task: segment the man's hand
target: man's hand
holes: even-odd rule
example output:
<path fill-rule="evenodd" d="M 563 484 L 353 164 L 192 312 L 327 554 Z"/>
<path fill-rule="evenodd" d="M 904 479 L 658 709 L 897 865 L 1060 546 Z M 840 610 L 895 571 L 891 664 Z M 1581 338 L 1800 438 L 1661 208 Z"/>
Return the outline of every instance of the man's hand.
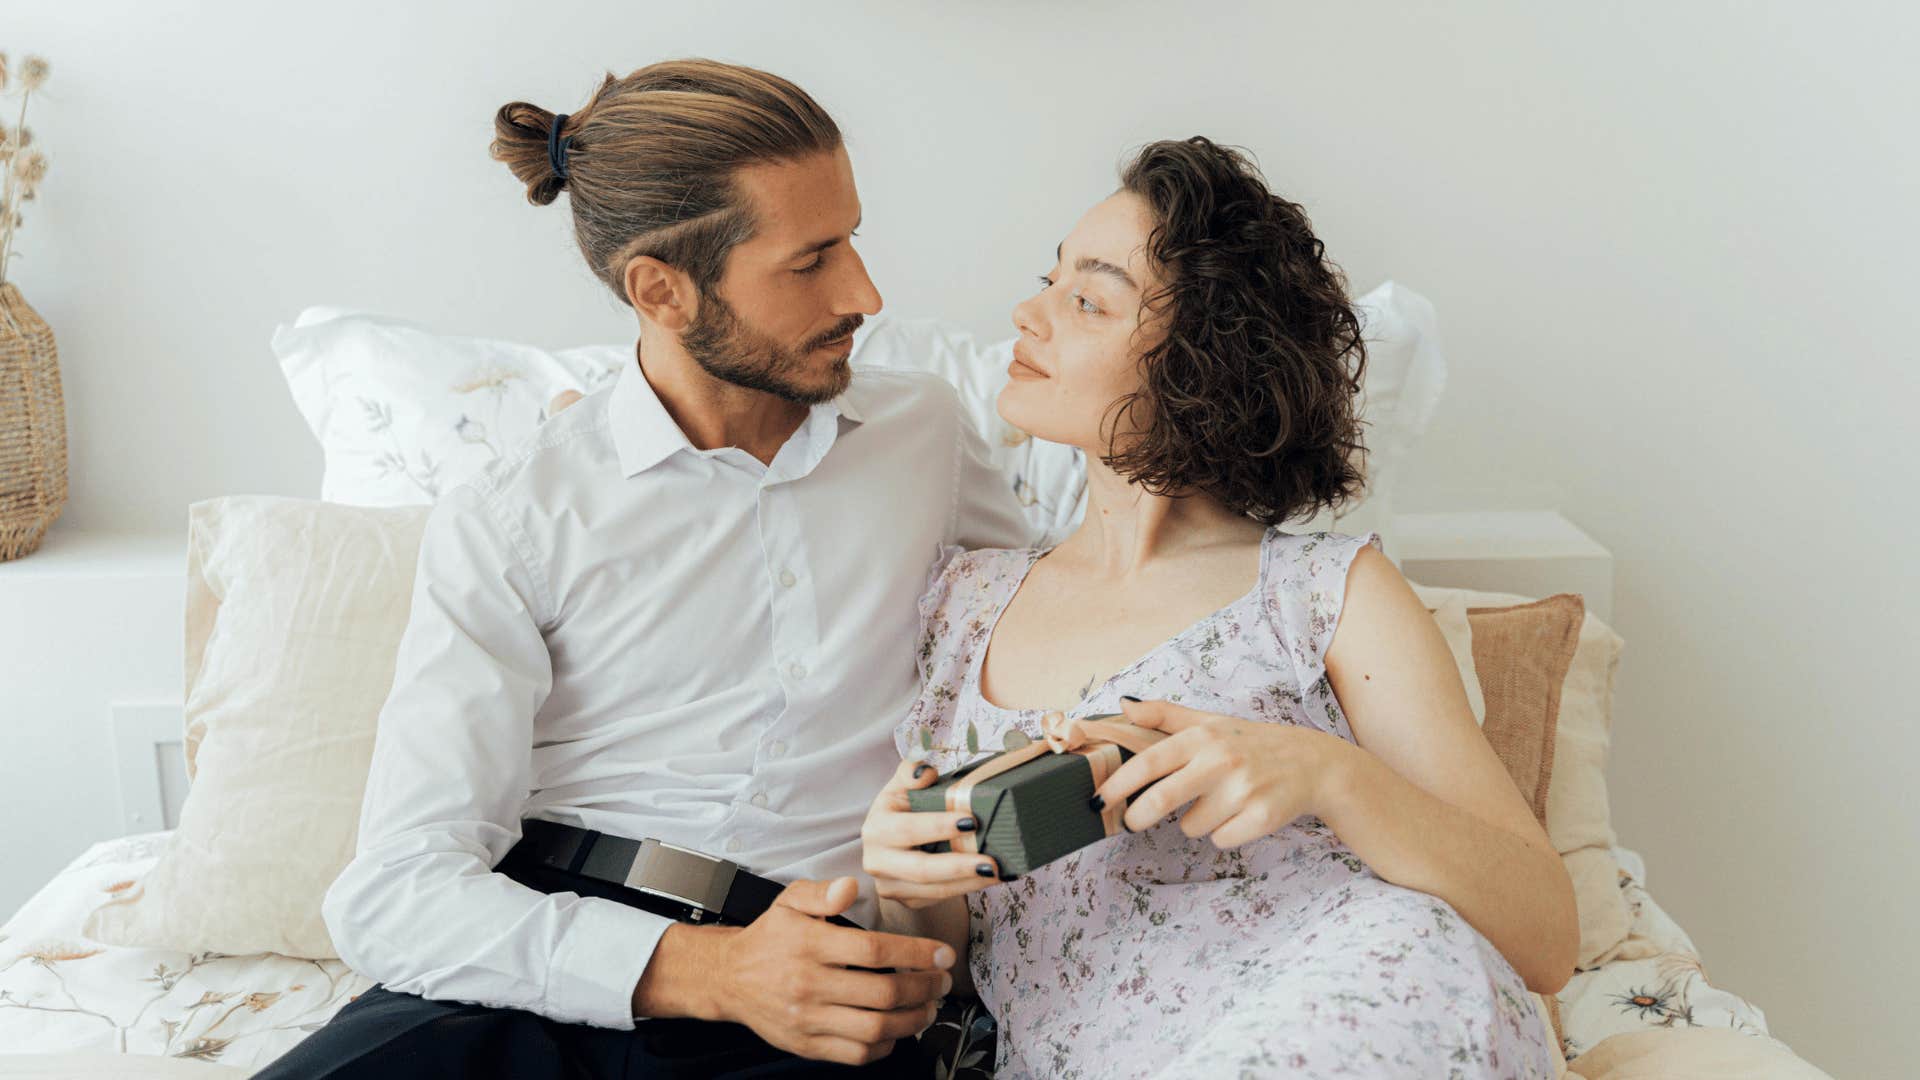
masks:
<path fill-rule="evenodd" d="M 746 1024 L 772 1045 L 807 1058 L 862 1065 L 888 1056 L 899 1038 L 915 1036 L 933 1022 L 940 1000 L 952 987 L 953 948 L 936 940 L 846 928 L 823 920 L 846 911 L 857 897 L 857 881 L 846 876 L 830 881 L 793 881 L 758 919 L 745 928 L 696 927 L 677 923 L 663 936 L 633 997 L 637 1016 L 691 1015 Z M 892 968 L 892 972 L 862 971 L 853 968 Z"/>

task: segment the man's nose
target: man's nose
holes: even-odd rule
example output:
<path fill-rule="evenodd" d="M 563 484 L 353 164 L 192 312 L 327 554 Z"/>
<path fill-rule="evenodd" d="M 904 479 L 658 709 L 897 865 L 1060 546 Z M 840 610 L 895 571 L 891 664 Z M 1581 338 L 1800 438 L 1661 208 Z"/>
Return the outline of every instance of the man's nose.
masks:
<path fill-rule="evenodd" d="M 850 313 L 858 313 L 871 316 L 879 313 L 883 306 L 883 300 L 866 270 L 864 263 L 856 254 L 853 260 L 854 269 L 849 293 L 841 305 L 841 310 Z"/>

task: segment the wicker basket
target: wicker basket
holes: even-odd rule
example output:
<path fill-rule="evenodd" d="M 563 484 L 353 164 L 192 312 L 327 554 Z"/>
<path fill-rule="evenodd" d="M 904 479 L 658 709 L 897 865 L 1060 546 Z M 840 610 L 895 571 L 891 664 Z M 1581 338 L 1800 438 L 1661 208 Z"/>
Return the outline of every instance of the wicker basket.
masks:
<path fill-rule="evenodd" d="M 31 553 L 39 547 L 49 526 L 59 515 L 67 499 L 67 451 L 64 407 L 54 334 L 12 283 L 0 284 L 0 562 Z"/>

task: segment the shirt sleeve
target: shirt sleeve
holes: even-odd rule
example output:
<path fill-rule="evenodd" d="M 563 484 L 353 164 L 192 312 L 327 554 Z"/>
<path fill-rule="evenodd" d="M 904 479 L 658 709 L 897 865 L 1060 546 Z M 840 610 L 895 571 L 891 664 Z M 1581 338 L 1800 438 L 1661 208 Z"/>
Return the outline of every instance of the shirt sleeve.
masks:
<path fill-rule="evenodd" d="M 602 898 L 539 892 L 492 870 L 520 837 L 520 818 L 530 791 L 533 721 L 552 687 L 552 667 L 542 631 L 544 584 L 528 572 L 529 554 L 482 491 L 462 484 L 437 502 L 425 523 L 408 620 L 397 654 L 394 682 L 379 718 L 354 858 L 329 888 L 321 909 L 336 948 L 349 967 L 391 989 L 425 997 L 526 1010 L 563 1022 L 631 1030 L 633 991 L 670 919 Z"/>
<path fill-rule="evenodd" d="M 1030 518 L 1014 493 L 1009 475 L 992 461 L 986 442 L 956 397 L 954 404 L 956 424 L 955 512 L 950 542 L 964 549 L 991 548 L 1022 549 L 1039 545 L 1044 528 Z"/>

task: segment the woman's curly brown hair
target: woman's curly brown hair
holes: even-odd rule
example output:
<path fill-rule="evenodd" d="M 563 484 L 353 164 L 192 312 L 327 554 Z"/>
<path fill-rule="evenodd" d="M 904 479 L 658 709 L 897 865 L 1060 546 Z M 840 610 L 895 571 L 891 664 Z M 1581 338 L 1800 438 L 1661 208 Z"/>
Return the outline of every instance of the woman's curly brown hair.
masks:
<path fill-rule="evenodd" d="M 1102 458 L 1112 469 L 1155 494 L 1206 493 L 1236 512 L 1271 526 L 1344 504 L 1364 491 L 1364 447 L 1356 405 L 1367 358 L 1360 323 L 1339 268 L 1328 260 L 1303 208 L 1272 193 L 1255 164 L 1238 150 L 1198 137 L 1149 143 L 1122 167 L 1121 188 L 1147 201 L 1155 223 L 1145 247 L 1164 285 L 1145 299 L 1142 324 L 1166 311 L 1166 337 L 1141 355 L 1142 387 L 1113 406 L 1140 433 Z"/>

